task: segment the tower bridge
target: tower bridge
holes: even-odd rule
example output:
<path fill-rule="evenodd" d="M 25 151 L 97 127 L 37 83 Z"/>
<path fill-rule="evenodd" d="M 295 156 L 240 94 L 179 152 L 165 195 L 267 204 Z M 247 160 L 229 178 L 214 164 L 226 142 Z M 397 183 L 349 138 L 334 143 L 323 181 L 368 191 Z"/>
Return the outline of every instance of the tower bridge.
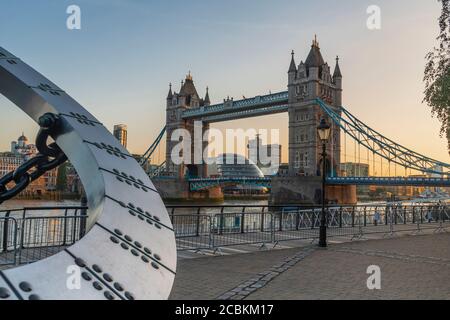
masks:
<path fill-rule="evenodd" d="M 208 87 L 204 98 L 200 97 L 190 72 L 182 83 L 179 92 L 175 92 L 170 85 L 166 103 L 166 127 L 147 151 L 145 159 L 149 159 L 162 138 L 162 134 L 166 132 L 166 159 L 163 169 L 158 170 L 173 179 L 156 179 L 156 184 L 166 197 L 190 198 L 192 192 L 207 189 L 217 192 L 221 185 L 229 184 L 231 179 L 220 179 L 208 177 L 207 164 L 175 164 L 171 158 L 172 149 L 180 142 L 170 140 L 175 130 L 186 129 L 194 138 L 191 154 L 194 158 L 194 144 L 202 145 L 202 151 L 207 150 L 207 143 L 194 135 L 194 121 L 202 121 L 202 132 L 206 131 L 212 123 L 287 112 L 289 120 L 288 157 L 288 171 L 286 175 L 269 178 L 235 177 L 231 182 L 261 185 L 271 188 L 271 198 L 274 203 L 305 202 L 312 203 L 320 201 L 320 176 L 326 174 L 329 187 L 327 193 L 331 199 L 338 202 L 351 203 L 356 201 L 356 185 L 402 185 L 449 186 L 448 172 L 450 172 L 450 165 L 430 158 L 404 147 L 371 128 L 354 116 L 342 104 L 343 84 L 343 77 L 337 56 L 333 69 L 323 58 L 318 41 L 314 38 L 307 58 L 298 64 L 292 51 L 288 72 L 287 90 L 275 93 L 237 100 L 230 98 L 224 99 L 222 103 L 211 104 Z M 389 174 L 369 177 L 351 177 L 343 176 L 341 168 L 341 156 L 346 157 L 347 137 L 355 143 L 355 148 L 366 148 L 368 155 L 365 161 L 369 162 L 371 153 L 374 172 L 376 156 L 383 172 L 383 160 L 389 166 Z M 321 142 L 316 132 L 317 126 L 323 117 L 331 125 L 331 135 L 326 147 L 326 173 L 322 172 Z M 399 167 L 432 176 L 413 179 L 406 177 L 400 177 L 394 172 L 390 172 L 391 164 L 395 170 Z"/>

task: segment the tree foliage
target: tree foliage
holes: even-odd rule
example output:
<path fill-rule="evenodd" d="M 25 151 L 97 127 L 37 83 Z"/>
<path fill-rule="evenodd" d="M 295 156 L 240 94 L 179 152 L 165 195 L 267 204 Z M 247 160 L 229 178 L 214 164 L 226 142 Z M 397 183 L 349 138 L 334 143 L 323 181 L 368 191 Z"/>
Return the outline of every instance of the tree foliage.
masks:
<path fill-rule="evenodd" d="M 438 0 L 442 5 L 442 12 L 439 21 L 440 34 L 437 38 L 439 46 L 434 48 L 426 57 L 427 61 L 424 78 L 425 84 L 425 94 L 424 101 L 431 107 L 432 115 L 437 117 L 441 124 L 441 129 L 440 131 L 441 137 L 446 135 L 448 143 L 448 149 L 450 154 L 450 0 Z"/>

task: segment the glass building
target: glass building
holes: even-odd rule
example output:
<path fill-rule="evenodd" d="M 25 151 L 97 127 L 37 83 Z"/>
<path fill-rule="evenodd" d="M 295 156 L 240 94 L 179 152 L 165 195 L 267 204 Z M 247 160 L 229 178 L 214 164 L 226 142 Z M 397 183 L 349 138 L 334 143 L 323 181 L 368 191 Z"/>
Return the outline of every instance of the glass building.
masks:
<path fill-rule="evenodd" d="M 214 163 L 208 166 L 208 172 L 210 177 L 221 177 L 228 178 L 241 177 L 263 178 L 264 175 L 260 168 L 252 161 L 238 154 L 222 154 L 214 159 Z M 267 188 L 253 185 L 243 185 L 238 184 L 234 185 L 230 185 L 223 188 L 224 193 L 255 194 L 264 193 L 268 192 Z"/>

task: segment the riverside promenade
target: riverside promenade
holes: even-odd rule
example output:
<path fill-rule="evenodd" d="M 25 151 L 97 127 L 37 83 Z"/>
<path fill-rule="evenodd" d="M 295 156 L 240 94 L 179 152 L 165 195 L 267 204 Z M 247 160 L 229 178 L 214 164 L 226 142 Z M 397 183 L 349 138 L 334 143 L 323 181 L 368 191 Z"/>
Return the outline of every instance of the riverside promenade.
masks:
<path fill-rule="evenodd" d="M 178 272 L 170 299 L 177 299 L 259 300 L 267 299 L 284 300 L 303 299 L 307 300 L 328 299 L 450 299 L 450 232 L 431 233 L 416 235 L 404 235 L 400 237 L 351 242 L 331 243 L 327 249 L 320 249 L 316 246 L 307 243 L 296 248 L 258 251 L 242 254 L 235 254 L 223 256 L 211 256 L 188 259 L 181 258 L 178 263 Z M 367 280 L 370 275 L 366 273 L 369 265 L 379 266 L 381 271 L 381 290 L 371 290 L 367 289 Z"/>

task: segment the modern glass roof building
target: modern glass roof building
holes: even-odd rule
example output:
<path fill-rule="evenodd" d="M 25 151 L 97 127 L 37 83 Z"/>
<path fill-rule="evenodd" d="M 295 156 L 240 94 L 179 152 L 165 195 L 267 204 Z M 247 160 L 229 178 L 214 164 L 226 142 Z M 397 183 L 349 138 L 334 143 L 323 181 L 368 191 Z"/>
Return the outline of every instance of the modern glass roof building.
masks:
<path fill-rule="evenodd" d="M 226 177 L 264 177 L 264 175 L 257 165 L 252 161 L 248 159 L 243 156 L 235 154 L 222 154 L 217 159 L 218 171 L 221 176 Z"/>
<path fill-rule="evenodd" d="M 234 154 L 222 154 L 215 158 L 213 164 L 208 165 L 208 172 L 210 177 L 258 177 L 263 178 L 264 174 L 254 162 L 240 155 Z M 258 193 L 267 192 L 267 188 L 259 186 L 245 185 L 231 185 L 223 188 L 224 193 Z"/>

